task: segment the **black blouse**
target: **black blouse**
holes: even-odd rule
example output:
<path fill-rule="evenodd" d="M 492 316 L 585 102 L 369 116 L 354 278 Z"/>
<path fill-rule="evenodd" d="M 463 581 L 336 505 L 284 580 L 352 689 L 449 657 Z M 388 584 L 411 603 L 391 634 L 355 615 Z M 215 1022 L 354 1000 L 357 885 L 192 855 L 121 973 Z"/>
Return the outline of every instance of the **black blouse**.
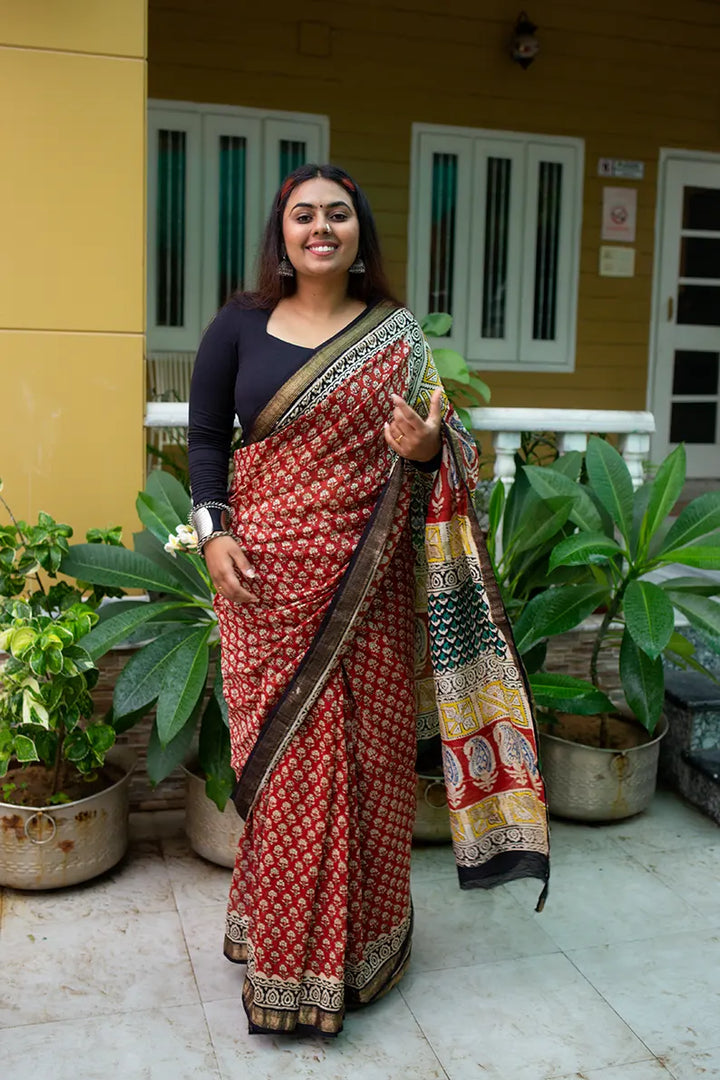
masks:
<path fill-rule="evenodd" d="M 225 502 L 227 498 L 228 468 L 236 414 L 245 441 L 256 418 L 280 388 L 317 350 L 292 344 L 269 334 L 266 329 L 271 313 L 268 309 L 245 309 L 231 301 L 216 316 L 205 332 L 196 357 L 190 388 L 188 443 L 189 467 L 194 506 L 211 501 Z M 420 466 L 425 472 L 438 467 L 439 456 Z M 212 511 L 214 529 L 222 528 L 220 511 Z"/>

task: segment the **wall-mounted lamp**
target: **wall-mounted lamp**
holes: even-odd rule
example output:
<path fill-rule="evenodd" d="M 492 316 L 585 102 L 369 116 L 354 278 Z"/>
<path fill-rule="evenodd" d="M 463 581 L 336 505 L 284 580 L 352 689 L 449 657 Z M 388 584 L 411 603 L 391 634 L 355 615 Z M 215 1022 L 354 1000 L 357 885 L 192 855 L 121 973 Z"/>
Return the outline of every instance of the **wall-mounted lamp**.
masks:
<path fill-rule="evenodd" d="M 533 62 L 539 50 L 540 46 L 535 34 L 537 27 L 529 18 L 527 13 L 523 11 L 519 15 L 514 28 L 511 52 L 512 58 L 525 69 Z"/>

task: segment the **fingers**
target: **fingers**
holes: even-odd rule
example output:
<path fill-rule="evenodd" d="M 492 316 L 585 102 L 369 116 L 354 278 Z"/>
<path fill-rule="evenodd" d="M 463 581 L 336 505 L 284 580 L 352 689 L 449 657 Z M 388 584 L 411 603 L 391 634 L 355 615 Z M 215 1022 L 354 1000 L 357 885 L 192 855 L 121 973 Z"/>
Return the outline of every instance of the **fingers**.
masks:
<path fill-rule="evenodd" d="M 433 393 L 430 400 L 430 406 L 428 416 L 428 421 L 439 429 L 441 423 L 443 407 L 442 405 L 443 397 L 443 392 L 441 388 L 437 388 Z"/>
<path fill-rule="evenodd" d="M 235 540 L 231 537 L 216 537 L 206 544 L 204 554 L 212 582 L 218 593 L 225 598 L 236 603 L 257 603 L 258 599 L 246 586 L 246 581 L 255 577 L 255 571 L 250 561 Z"/>
<path fill-rule="evenodd" d="M 393 421 L 400 431 L 405 431 L 408 427 L 412 430 L 418 430 L 424 426 L 424 421 L 412 407 L 405 402 L 403 398 L 398 395 L 393 393 L 391 399 L 394 407 L 393 412 Z"/>
<path fill-rule="evenodd" d="M 384 427 L 384 435 L 387 445 L 399 455 L 403 457 L 407 456 L 407 448 L 403 448 L 403 437 L 399 438 L 394 434 L 389 422 L 385 422 Z"/>

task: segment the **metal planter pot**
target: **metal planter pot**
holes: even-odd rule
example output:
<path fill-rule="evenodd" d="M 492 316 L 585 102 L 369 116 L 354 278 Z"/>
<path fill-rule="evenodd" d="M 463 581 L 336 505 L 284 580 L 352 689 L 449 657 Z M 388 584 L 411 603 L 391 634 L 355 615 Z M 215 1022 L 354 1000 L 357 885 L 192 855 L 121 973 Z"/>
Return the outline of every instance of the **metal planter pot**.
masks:
<path fill-rule="evenodd" d="M 412 839 L 424 842 L 450 842 L 451 836 L 450 819 L 445 785 L 443 776 L 418 774 L 416 785 L 416 814 Z"/>
<path fill-rule="evenodd" d="M 204 858 L 220 866 L 234 867 L 239 842 L 244 826 L 232 801 L 229 800 L 223 812 L 219 811 L 214 803 L 205 793 L 205 780 L 183 765 L 186 781 L 185 833 L 193 850 Z"/>
<path fill-rule="evenodd" d="M 655 791 L 660 742 L 668 730 L 667 719 L 662 716 L 650 741 L 624 750 L 601 749 L 572 742 L 540 731 L 540 754 L 550 813 L 560 817 L 595 822 L 625 819 L 647 809 Z"/>
<path fill-rule="evenodd" d="M 0 886 L 31 890 L 43 890 L 68 886 L 91 879 L 116 865 L 126 852 L 128 844 L 128 807 L 129 785 L 137 757 L 130 749 L 113 747 L 107 756 L 107 762 L 124 770 L 124 776 L 109 788 L 87 798 L 56 806 L 24 807 L 0 802 Z"/>

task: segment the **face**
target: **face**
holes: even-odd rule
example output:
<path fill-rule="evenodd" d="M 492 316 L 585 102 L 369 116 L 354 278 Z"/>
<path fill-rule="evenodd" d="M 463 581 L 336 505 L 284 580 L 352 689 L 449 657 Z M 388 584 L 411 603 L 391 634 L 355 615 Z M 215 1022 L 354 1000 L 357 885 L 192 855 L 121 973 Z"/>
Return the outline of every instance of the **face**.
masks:
<path fill-rule="evenodd" d="M 341 185 L 320 176 L 304 182 L 293 190 L 287 202 L 283 217 L 283 235 L 288 257 L 299 275 L 323 276 L 345 274 L 356 259 L 359 243 L 359 224 L 350 193 Z"/>

